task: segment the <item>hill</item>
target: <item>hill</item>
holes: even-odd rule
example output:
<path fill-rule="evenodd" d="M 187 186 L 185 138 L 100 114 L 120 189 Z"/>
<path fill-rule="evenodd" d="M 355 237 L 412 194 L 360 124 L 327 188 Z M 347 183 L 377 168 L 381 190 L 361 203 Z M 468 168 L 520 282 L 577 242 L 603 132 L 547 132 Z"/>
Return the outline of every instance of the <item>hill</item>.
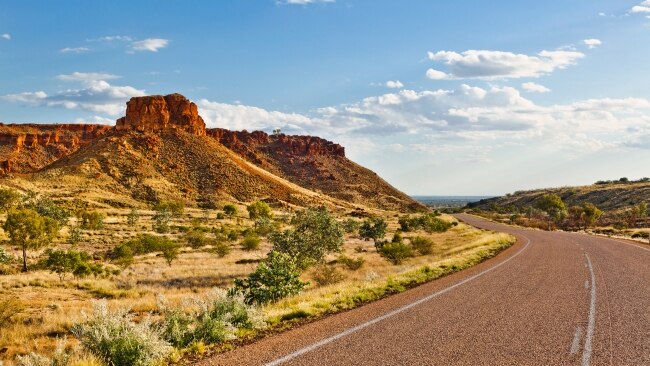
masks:
<path fill-rule="evenodd" d="M 178 93 L 164 96 L 133 97 L 127 104 L 126 116 L 117 120 L 115 127 L 91 125 L 10 125 L 0 132 L 0 161 L 4 161 L 5 184 L 19 187 L 31 184 L 36 188 L 67 196 L 66 192 L 95 191 L 91 196 L 100 201 L 118 201 L 127 206 L 139 202 L 154 202 L 160 199 L 182 199 L 204 207 L 212 207 L 224 201 L 248 202 L 259 199 L 301 206 L 319 204 L 351 208 L 359 205 L 388 210 L 422 210 L 422 206 L 378 177 L 375 173 L 354 163 L 345 157 L 343 147 L 320 138 L 308 136 L 270 136 L 262 132 L 236 132 L 220 129 L 207 130 L 195 104 Z"/>
<path fill-rule="evenodd" d="M 601 182 L 597 184 L 585 186 L 552 188 L 523 191 L 518 191 L 504 196 L 485 199 L 467 205 L 468 208 L 475 208 L 494 211 L 501 208 L 506 209 L 510 207 L 523 208 L 534 205 L 537 200 L 546 194 L 556 194 L 561 197 L 567 206 L 580 205 L 584 203 L 592 203 L 602 210 L 609 211 L 622 211 L 642 202 L 650 202 L 650 182 L 643 179 L 638 181 L 630 181 L 624 180 L 609 182 Z"/>

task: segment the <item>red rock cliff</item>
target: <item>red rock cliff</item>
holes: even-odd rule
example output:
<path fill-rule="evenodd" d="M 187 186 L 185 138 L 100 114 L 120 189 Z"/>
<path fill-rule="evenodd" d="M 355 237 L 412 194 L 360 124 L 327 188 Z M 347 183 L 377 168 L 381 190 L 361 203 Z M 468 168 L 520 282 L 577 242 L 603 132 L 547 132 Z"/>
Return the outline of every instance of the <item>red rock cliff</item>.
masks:
<path fill-rule="evenodd" d="M 137 97 L 131 98 L 127 105 L 126 116 L 117 120 L 116 125 L 116 130 L 126 130 L 131 129 L 143 132 L 154 132 L 170 128 L 182 130 L 200 136 L 205 135 L 205 124 L 202 118 L 198 114 L 197 105 L 178 93 L 164 96 L 153 96 Z"/>
<path fill-rule="evenodd" d="M 273 136 L 261 131 L 248 132 L 246 131 L 232 131 L 219 128 L 207 129 L 207 135 L 214 138 L 227 147 L 234 151 L 241 153 L 246 149 L 266 150 L 269 152 L 279 153 L 296 156 L 322 156 L 345 157 L 345 150 L 343 146 L 318 137 L 308 136 L 292 136 L 281 134 L 277 136 Z"/>
<path fill-rule="evenodd" d="M 4 174 L 12 172 L 25 173 L 39 169 L 63 156 L 67 155 L 107 132 L 113 126 L 89 124 L 0 124 L 0 173 Z"/>

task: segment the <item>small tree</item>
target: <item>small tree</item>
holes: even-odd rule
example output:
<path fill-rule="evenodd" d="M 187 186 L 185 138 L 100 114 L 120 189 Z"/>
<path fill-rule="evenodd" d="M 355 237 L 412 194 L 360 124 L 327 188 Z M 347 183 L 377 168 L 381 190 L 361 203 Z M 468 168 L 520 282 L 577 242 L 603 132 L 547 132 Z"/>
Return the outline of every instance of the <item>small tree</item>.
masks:
<path fill-rule="evenodd" d="M 575 205 L 568 208 L 568 216 L 570 220 L 570 222 L 577 226 L 578 230 L 581 230 L 581 225 L 585 218 L 585 212 L 581 206 L 577 206 Z"/>
<path fill-rule="evenodd" d="M 584 203 L 582 207 L 584 218 L 585 229 L 592 225 L 602 216 L 603 212 L 591 203 Z"/>
<path fill-rule="evenodd" d="M 366 219 L 359 229 L 359 233 L 362 238 L 367 239 L 372 239 L 376 247 L 379 239 L 383 239 L 386 234 L 387 227 L 387 223 L 382 218 L 376 217 Z"/>
<path fill-rule="evenodd" d="M 178 258 L 179 252 L 179 245 L 176 243 L 169 240 L 165 240 L 160 243 L 160 247 L 159 249 L 168 265 L 171 267 L 172 262 Z"/>
<path fill-rule="evenodd" d="M 13 189 L 9 188 L 0 188 L 0 211 L 5 212 L 16 206 L 19 202 L 21 197 L 19 193 Z"/>
<path fill-rule="evenodd" d="M 172 217 L 172 213 L 168 210 L 164 209 L 159 211 L 153 216 L 154 224 L 154 230 L 159 233 L 165 233 L 169 231 L 169 222 Z"/>
<path fill-rule="evenodd" d="M 343 242 L 343 233 L 337 222 L 323 206 L 318 208 L 309 208 L 299 212 L 292 221 L 295 226 L 295 230 L 286 230 L 282 233 L 271 234 L 269 238 L 274 245 L 273 250 L 280 252 L 285 253 L 296 259 L 297 263 L 301 268 L 305 268 L 312 263 L 322 261 L 325 255 L 332 252 L 340 252 Z"/>
<path fill-rule="evenodd" d="M 79 224 L 83 229 L 90 230 L 98 230 L 103 228 L 105 216 L 101 213 L 96 211 L 91 211 L 81 210 L 76 212 L 76 216 Z"/>
<path fill-rule="evenodd" d="M 299 293 L 308 283 L 300 280 L 300 272 L 294 259 L 287 254 L 271 251 L 265 261 L 259 264 L 256 270 L 249 275 L 247 279 L 236 279 L 234 288 L 229 291 L 231 295 L 242 294 L 247 304 L 256 303 L 261 304 L 276 301 L 287 296 Z"/>
<path fill-rule="evenodd" d="M 10 210 L 3 228 L 7 233 L 10 238 L 11 244 L 21 247 L 23 258 L 23 272 L 28 272 L 27 261 L 27 250 L 38 249 L 49 245 L 56 236 L 58 232 L 58 223 L 53 219 L 39 215 L 36 211 L 30 209 Z"/>
<path fill-rule="evenodd" d="M 237 208 L 235 205 L 231 204 L 225 204 L 223 208 L 224 213 L 230 218 L 232 219 L 233 216 L 237 214 Z"/>
<path fill-rule="evenodd" d="M 249 218 L 252 220 L 256 220 L 260 218 L 272 218 L 272 212 L 270 206 L 266 203 L 261 201 L 257 201 L 246 207 L 249 214 Z"/>
<path fill-rule="evenodd" d="M 185 205 L 182 201 L 160 201 L 154 205 L 154 210 L 159 212 L 163 211 L 167 211 L 174 217 L 179 217 L 184 213 Z"/>
<path fill-rule="evenodd" d="M 536 205 L 539 209 L 547 213 L 549 218 L 548 225 L 549 231 L 551 228 L 551 221 L 558 222 L 564 218 L 566 214 L 566 207 L 560 196 L 556 194 L 546 194 L 536 201 Z"/>

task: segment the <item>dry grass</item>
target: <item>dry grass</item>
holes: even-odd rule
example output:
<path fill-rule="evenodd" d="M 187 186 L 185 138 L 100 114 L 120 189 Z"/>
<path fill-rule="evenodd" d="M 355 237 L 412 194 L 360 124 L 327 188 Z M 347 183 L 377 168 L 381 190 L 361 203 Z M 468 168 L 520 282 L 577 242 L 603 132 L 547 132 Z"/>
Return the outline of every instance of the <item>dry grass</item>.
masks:
<path fill-rule="evenodd" d="M 0 358 L 7 361 L 18 355 L 33 351 L 48 354 L 54 350 L 57 338 L 69 335 L 70 327 L 80 319 L 83 311 L 91 311 L 93 299 L 106 298 L 110 307 L 126 307 L 142 314 L 154 311 L 156 307 L 156 296 L 162 294 L 173 303 L 179 303 L 185 298 L 205 293 L 214 287 L 229 287 L 235 278 L 245 276 L 256 267 L 256 263 L 237 264 L 242 259 L 262 260 L 271 247 L 267 241 L 263 241 L 258 251 L 247 252 L 235 244 L 231 253 L 221 259 L 206 248 L 195 250 L 186 247 L 171 267 L 155 254 L 138 257 L 134 265 L 113 278 L 60 281 L 56 275 L 45 271 L 0 275 L 0 298 L 18 298 L 26 308 L 7 325 L 0 330 L 0 349 L 7 348 Z M 361 302 L 386 294 L 386 283 L 388 278 L 408 284 L 422 267 L 438 268 L 435 276 L 444 274 L 440 268 L 461 268 L 476 261 L 485 251 L 500 247 L 511 240 L 509 236 L 476 229 L 461 223 L 445 233 L 429 234 L 422 232 L 404 234 L 405 238 L 416 235 L 429 237 L 435 242 L 433 254 L 409 259 L 403 265 L 393 266 L 377 254 L 372 241 L 365 241 L 353 236 L 346 236 L 343 253 L 348 257 L 365 259 L 365 263 L 358 271 L 349 271 L 338 265 L 345 277 L 341 283 L 317 288 L 313 283 L 308 290 L 299 295 L 266 307 L 264 312 L 272 324 L 283 317 L 290 318 L 292 312 L 305 311 L 298 317 L 313 316 L 354 306 Z M 87 232 L 80 249 L 101 252 L 132 236 L 151 230 L 150 216 L 154 212 L 144 212 L 136 228 L 126 225 L 127 209 L 104 209 L 107 218 L 105 228 L 95 232 Z M 251 225 L 246 219 L 216 220 L 216 211 L 189 209 L 186 214 L 171 225 L 189 226 L 192 219 L 209 217 L 204 226 Z M 397 215 L 383 213 L 389 222 L 390 237 L 397 227 Z M 179 240 L 183 236 L 179 230 L 168 235 Z M 311 271 L 303 274 L 304 280 L 311 280 Z M 70 245 L 60 241 L 57 246 L 67 249 Z M 326 258 L 331 262 L 339 256 L 333 255 Z M 239 212 L 245 212 L 244 206 L 239 206 Z"/>

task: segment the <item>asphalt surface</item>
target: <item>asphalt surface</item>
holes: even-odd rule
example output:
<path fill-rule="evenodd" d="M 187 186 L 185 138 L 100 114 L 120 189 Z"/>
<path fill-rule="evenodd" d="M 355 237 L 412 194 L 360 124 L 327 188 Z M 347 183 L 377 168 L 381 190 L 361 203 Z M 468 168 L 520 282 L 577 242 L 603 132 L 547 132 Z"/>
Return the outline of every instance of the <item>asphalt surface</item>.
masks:
<path fill-rule="evenodd" d="M 201 361 L 200 365 L 584 365 L 650 365 L 650 247 L 629 242 L 572 233 L 535 231 L 508 227 L 467 215 L 457 215 L 459 219 L 478 227 L 511 233 L 517 237 L 518 243 L 496 257 L 472 268 L 347 312 L 331 316 L 220 355 Z"/>

